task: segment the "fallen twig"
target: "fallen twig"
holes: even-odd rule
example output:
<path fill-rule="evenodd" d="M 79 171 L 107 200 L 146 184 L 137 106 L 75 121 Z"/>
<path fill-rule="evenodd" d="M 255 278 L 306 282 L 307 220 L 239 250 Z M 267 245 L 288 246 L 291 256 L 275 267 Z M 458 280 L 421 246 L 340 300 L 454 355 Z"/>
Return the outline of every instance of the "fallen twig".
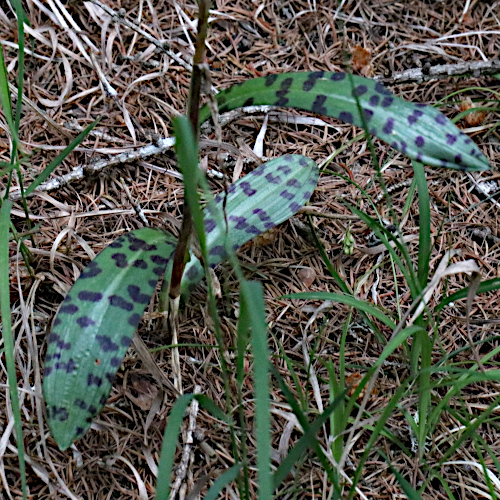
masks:
<path fill-rule="evenodd" d="M 389 77 L 376 76 L 373 78 L 387 84 L 398 84 L 415 82 L 418 83 L 431 80 L 447 78 L 451 76 L 471 76 L 476 78 L 481 76 L 494 74 L 500 72 L 500 59 L 496 59 L 489 61 L 480 61 L 462 62 L 454 64 L 434 65 L 436 66 L 425 65 L 421 68 L 414 68 L 398 73 L 396 73 Z"/>

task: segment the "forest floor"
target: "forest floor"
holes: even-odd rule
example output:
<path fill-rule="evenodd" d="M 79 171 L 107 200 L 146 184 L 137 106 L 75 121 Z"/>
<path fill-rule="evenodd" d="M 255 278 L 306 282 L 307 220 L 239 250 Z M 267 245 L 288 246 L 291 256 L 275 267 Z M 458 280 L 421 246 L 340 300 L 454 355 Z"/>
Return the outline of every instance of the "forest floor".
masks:
<path fill-rule="evenodd" d="M 173 151 L 116 162 L 117 154 L 132 152 L 172 134 L 171 117 L 186 110 L 197 8 L 194 2 L 126 0 L 104 2 L 117 14 L 113 19 L 93 2 L 27 1 L 25 99 L 20 128 L 23 182 L 26 187 L 83 128 L 101 116 L 97 129 L 58 167 L 51 180 L 75 172 L 28 198 L 33 276 L 27 271 L 15 243 L 11 242 L 11 299 L 30 498 L 140 499 L 153 498 L 163 432 L 176 394 L 152 376 L 132 347 L 123 362 L 106 406 L 85 437 L 64 453 L 58 449 L 43 419 L 40 383 L 47 335 L 58 306 L 87 263 L 117 236 L 145 224 L 133 208 L 138 203 L 150 224 L 178 234 L 182 214 L 183 192 Z M 478 175 L 450 170 L 426 168 L 431 202 L 433 250 L 430 264 L 431 276 L 447 249 L 460 249 L 458 260 L 476 259 L 483 280 L 500 277 L 500 230 L 497 217 L 499 203 L 480 194 L 475 183 L 489 181 L 497 191 L 500 139 L 498 124 L 500 79 L 481 73 L 398 83 L 396 75 L 412 69 L 425 75 L 438 65 L 494 60 L 500 52 L 500 1 L 429 1 L 217 0 L 211 12 L 206 55 L 214 88 L 221 89 L 250 78 L 289 71 L 346 71 L 381 80 L 397 95 L 415 103 L 437 104 L 450 119 L 469 106 L 490 107 L 456 123 L 485 153 L 493 169 Z M 405 235 L 418 235 L 418 198 L 403 181 L 412 178 L 411 162 L 378 140 L 373 142 L 390 195 L 390 205 L 376 175 L 367 142 L 355 127 L 330 119 L 298 121 L 293 117 L 314 115 L 289 111 L 271 114 L 262 146 L 265 158 L 299 152 L 321 164 L 331 159 L 306 210 L 245 246 L 238 253 L 248 278 L 263 282 L 269 325 L 269 342 L 278 370 L 291 388 L 303 394 L 303 406 L 309 416 L 317 415 L 331 400 L 331 370 L 338 367 L 341 336 L 345 341 L 346 376 L 354 383 L 377 361 L 391 332 L 381 339 L 349 308 L 338 305 L 317 311 L 322 302 L 281 299 L 284 294 L 303 291 L 339 291 L 308 231 L 308 212 L 332 264 L 358 298 L 372 302 L 396 316 L 411 307 L 411 294 L 386 252 L 344 254 L 342 238 L 350 231 L 359 247 L 365 247 L 369 229 L 343 204 L 345 200 L 374 213 L 359 185 L 366 191 L 383 217 L 393 222 L 409 204 L 401 229 Z M 499 384 L 493 381 L 466 385 L 441 413 L 426 437 L 426 450 L 419 454 L 409 422 L 417 414 L 419 391 L 409 388 L 387 418 L 383 434 L 372 444 L 354 498 L 406 498 L 396 470 L 426 499 L 457 498 L 493 498 L 500 493 Z M 199 391 L 226 409 L 220 355 L 207 310 L 206 289 L 200 285 L 180 313 L 180 356 L 183 391 Z M 196 498 L 234 463 L 229 429 L 202 409 L 195 414 L 197 438 L 191 448 L 187 470 L 175 469 L 179 498 Z M 393 354 L 378 376 L 360 425 L 344 444 L 349 450 L 343 467 L 345 496 L 375 424 L 412 368 L 403 349 Z M 201 164 L 232 173 L 231 162 L 252 169 L 259 160 L 253 149 L 265 116 L 243 116 L 222 128 L 222 147 L 202 146 Z M 466 300 L 444 309 L 435 323 L 432 365 L 451 357 L 456 368 L 468 368 L 473 358 L 465 322 Z M 4 360 L 0 364 L 0 498 L 21 498 L 21 483 Z M 314 452 L 305 455 L 279 489 L 278 498 L 331 498 L 332 488 Z M 470 328 L 481 357 L 498 349 L 498 291 L 475 297 Z M 272 391 L 272 445 L 275 466 L 302 434 L 279 389 Z M 164 375 L 172 377 L 171 336 L 155 318 L 156 296 L 138 330 Z M 227 345 L 233 345 L 238 314 L 238 289 L 232 272 L 223 265 L 217 270 L 223 291 L 218 308 Z M 10 81 L 14 84 L 18 60 L 16 20 L 11 9 L 0 6 L 0 38 Z M 14 226 L 21 235 L 29 233 L 21 201 L 14 195 L 20 184 L 16 176 L 10 185 Z M 467 286 L 468 276 L 456 275 L 438 289 L 428 304 L 431 310 L 443 296 Z M 247 445 L 253 461 L 254 438 L 252 433 L 253 389 L 248 379 L 243 403 L 248 416 Z M 124 24 L 124 19 L 143 29 L 151 38 L 167 42 L 176 59 Z M 0 159 L 8 164 L 11 144 L 6 133 L 0 134 Z M 102 90 L 97 66 L 118 94 L 114 100 Z M 228 486 L 219 498 L 239 498 L 237 483 Z M 325 450 L 329 449 L 327 425 L 317 435 Z M 431 391 L 432 409 L 443 396 L 437 384 Z M 476 419 L 482 419 L 471 437 L 461 432 Z M 494 369 L 500 361 L 497 353 L 489 359 L 486 369 Z M 417 261 L 418 242 L 409 242 L 410 255 Z M 0 176 L 0 190 L 7 187 L 8 176 Z M 213 190 L 221 190 L 224 183 L 212 180 Z M 182 434 L 176 465 L 185 447 Z M 96 172 L 99 159 L 108 165 Z M 249 494 L 256 499 L 252 477 Z M 295 372 L 283 359 L 286 353 Z"/>

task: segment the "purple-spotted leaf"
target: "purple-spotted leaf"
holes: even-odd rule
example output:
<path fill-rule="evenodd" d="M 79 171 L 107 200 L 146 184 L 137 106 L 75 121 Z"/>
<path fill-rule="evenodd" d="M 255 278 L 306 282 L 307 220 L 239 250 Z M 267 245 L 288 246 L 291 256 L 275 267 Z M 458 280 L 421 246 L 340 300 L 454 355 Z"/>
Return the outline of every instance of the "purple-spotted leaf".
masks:
<path fill-rule="evenodd" d="M 209 257 L 209 264 L 212 268 L 226 257 L 225 244 L 225 236 L 230 247 L 236 249 L 255 237 L 291 217 L 309 200 L 317 184 L 319 174 L 317 164 L 312 160 L 300 155 L 284 155 L 260 166 L 230 186 L 227 193 L 222 193 L 216 196 L 214 204 L 206 207 L 204 214 L 206 241 Z M 186 266 L 182 282 L 182 291 L 185 295 L 193 284 L 197 284 L 204 275 L 204 271 L 198 259 L 191 255 L 191 259 Z"/>
<path fill-rule="evenodd" d="M 52 330 L 48 337 L 48 345 L 45 363 L 43 389 L 50 431 L 61 450 L 67 449 L 74 440 L 82 436 L 90 426 L 93 418 L 99 413 L 108 398 L 116 372 L 120 366 L 140 320 L 153 294 L 158 280 L 164 273 L 175 246 L 175 238 L 158 229 L 143 228 L 121 236 L 100 253 L 85 269 L 64 300 L 53 323 Z"/>
<path fill-rule="evenodd" d="M 395 96 L 380 83 L 360 76 L 318 71 L 314 72 L 286 73 L 248 80 L 238 85 L 234 85 L 216 96 L 221 113 L 241 107 L 255 105 L 270 105 L 301 109 L 336 118 L 360 127 L 367 127 L 368 131 L 412 159 L 433 166 L 454 168 L 464 170 L 484 170 L 489 168 L 488 161 L 469 137 L 464 134 L 447 118 L 435 108 L 421 104 L 413 104 Z M 200 112 L 200 123 L 209 118 L 210 110 L 206 107 Z M 359 107 L 364 115 L 362 119 Z"/>
<path fill-rule="evenodd" d="M 49 335 L 45 364 L 43 388 L 50 431 L 62 451 L 86 432 L 108 398 L 115 375 L 124 357 L 141 317 L 153 294 L 156 284 L 171 260 L 176 240 L 159 229 L 143 228 L 129 233 L 115 240 L 89 264 L 66 297 L 58 312 Z M 260 166 L 228 188 L 227 200 L 225 193 L 217 196 L 211 210 L 205 210 L 204 214 L 210 265 L 214 266 L 224 258 L 224 218 L 222 208 L 224 204 L 228 222 L 227 240 L 234 249 L 293 215 L 308 201 L 318 181 L 318 168 L 314 161 L 299 155 L 286 155 Z M 193 260 L 187 267 L 190 277 L 184 285 L 193 284 L 203 278 L 203 270 L 198 261 Z"/>

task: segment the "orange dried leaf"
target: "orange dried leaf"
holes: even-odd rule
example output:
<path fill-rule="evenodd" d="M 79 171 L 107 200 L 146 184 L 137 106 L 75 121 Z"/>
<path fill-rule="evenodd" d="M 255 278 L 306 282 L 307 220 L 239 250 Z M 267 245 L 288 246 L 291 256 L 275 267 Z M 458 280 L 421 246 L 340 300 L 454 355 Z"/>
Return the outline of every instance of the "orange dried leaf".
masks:
<path fill-rule="evenodd" d="M 362 374 L 358 372 L 354 372 L 346 378 L 347 393 L 349 397 L 353 395 L 360 383 L 363 378 Z M 366 385 L 365 385 L 358 396 L 356 400 L 361 401 L 365 397 L 366 393 Z M 378 393 L 378 390 L 374 387 L 371 392 L 371 395 L 374 396 Z"/>
<path fill-rule="evenodd" d="M 365 71 L 370 64 L 371 51 L 359 45 L 353 47 L 351 54 L 352 57 L 351 62 L 352 68 L 357 71 Z"/>
<path fill-rule="evenodd" d="M 473 126 L 477 126 L 481 124 L 484 120 L 486 116 L 486 111 L 473 111 L 465 116 L 464 119 L 468 125 Z M 459 108 L 461 112 L 476 108 L 476 105 L 472 101 L 470 97 L 465 97 L 461 102 Z"/>

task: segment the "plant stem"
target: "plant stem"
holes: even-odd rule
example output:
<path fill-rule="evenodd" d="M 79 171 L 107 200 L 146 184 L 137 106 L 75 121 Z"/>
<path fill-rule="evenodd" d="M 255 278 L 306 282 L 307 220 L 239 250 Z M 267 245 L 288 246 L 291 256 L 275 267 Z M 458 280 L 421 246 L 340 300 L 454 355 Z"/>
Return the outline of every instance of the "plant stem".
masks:
<path fill-rule="evenodd" d="M 202 82 L 202 71 L 201 66 L 203 62 L 205 51 L 205 43 L 208 26 L 209 0 L 198 0 L 199 9 L 198 24 L 198 30 L 195 43 L 195 53 L 193 59 L 193 66 L 188 105 L 188 116 L 192 126 L 196 143 L 198 142 L 199 136 L 199 129 L 198 120 Z M 190 237 L 193 232 L 193 224 L 191 210 L 186 200 L 183 207 L 183 217 L 182 224 L 177 246 L 174 254 L 172 275 L 171 279 L 170 296 L 173 299 L 179 297 L 182 277 L 187 260 L 186 259 L 188 254 Z"/>

